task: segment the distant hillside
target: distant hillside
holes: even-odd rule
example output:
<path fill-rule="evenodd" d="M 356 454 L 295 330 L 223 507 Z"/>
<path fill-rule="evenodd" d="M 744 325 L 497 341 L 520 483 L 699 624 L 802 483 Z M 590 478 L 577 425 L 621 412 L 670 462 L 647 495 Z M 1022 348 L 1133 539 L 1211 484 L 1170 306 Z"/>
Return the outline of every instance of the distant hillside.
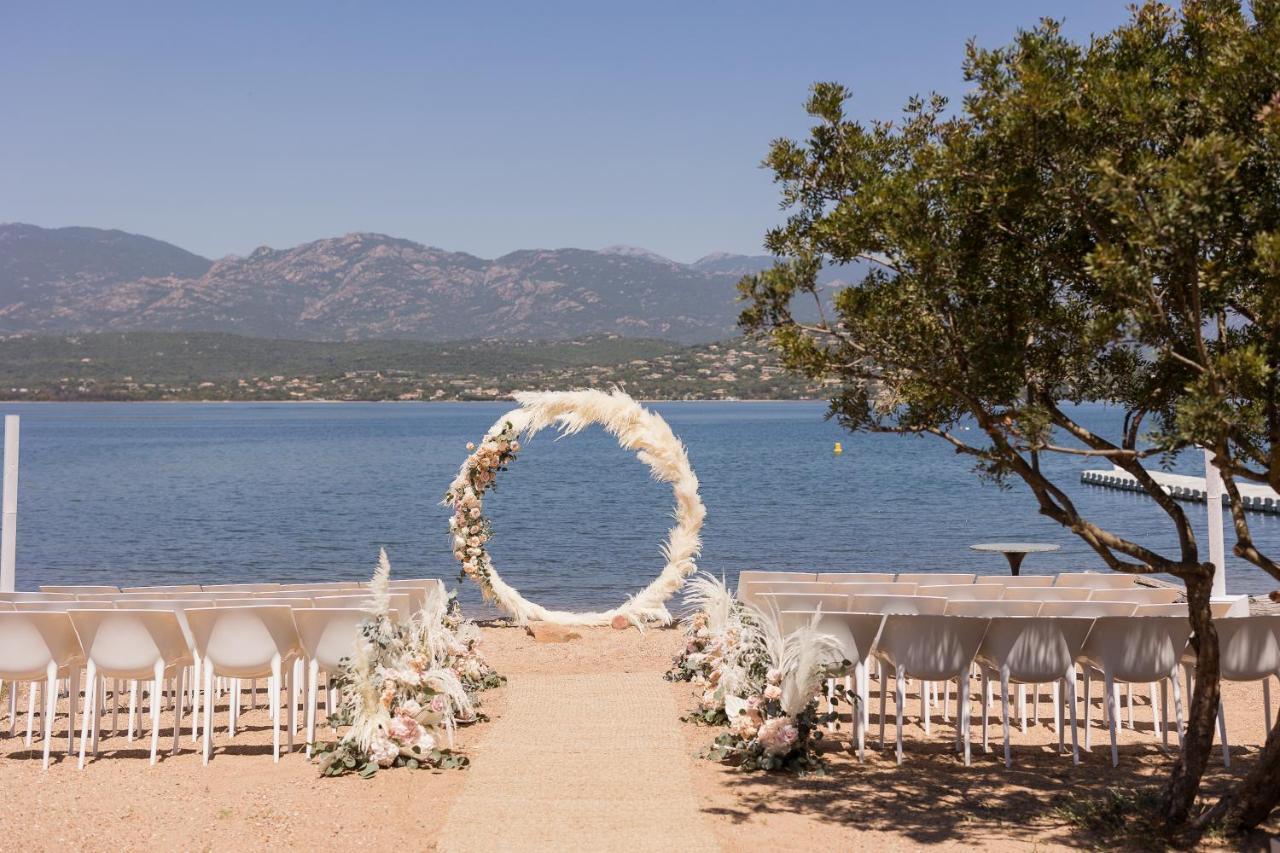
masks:
<path fill-rule="evenodd" d="M 121 232 L 84 228 L 47 229 L 18 224 L 0 226 L 0 333 L 54 334 L 120 331 L 217 331 L 268 338 L 335 340 L 402 338 L 438 341 L 483 338 L 524 339 L 571 339 L 600 333 L 697 343 L 736 335 L 736 284 L 742 273 L 766 267 L 772 259 L 714 254 L 694 264 L 681 264 L 637 248 L 523 250 L 490 260 L 377 234 L 350 234 L 285 249 L 259 248 L 247 256 L 210 261 L 163 242 Z"/>
<path fill-rule="evenodd" d="M 772 352 L 743 340 L 687 347 L 664 341 L 605 336 L 569 341 L 479 341 L 432 343 L 400 340 L 325 342 L 256 339 L 219 333 L 161 333 L 139 332 L 50 337 L 0 337 L 0 400 L 275 400 L 498 399 L 518 390 L 621 386 L 640 397 L 681 399 L 813 397 L 818 387 L 783 372 Z"/>

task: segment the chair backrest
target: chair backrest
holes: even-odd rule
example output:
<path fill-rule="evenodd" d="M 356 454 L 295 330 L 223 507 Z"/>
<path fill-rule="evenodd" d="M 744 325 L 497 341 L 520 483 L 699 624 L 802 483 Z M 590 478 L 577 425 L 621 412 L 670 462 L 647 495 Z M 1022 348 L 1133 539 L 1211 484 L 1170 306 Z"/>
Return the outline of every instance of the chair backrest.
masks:
<path fill-rule="evenodd" d="M 758 596 L 764 593 L 795 593 L 822 594 L 832 585 L 813 581 L 752 581 L 743 585 L 740 590 L 746 589 L 741 595 L 741 600 L 759 605 Z"/>
<path fill-rule="evenodd" d="M 1114 617 L 1134 615 L 1136 604 L 1121 602 L 1073 601 L 1047 601 L 1041 604 L 1039 615 L 1045 617 L 1086 618 Z"/>
<path fill-rule="evenodd" d="M 67 612 L 77 609 L 90 609 L 113 608 L 115 602 L 91 601 L 24 601 L 12 602 L 14 610 L 25 611 Z"/>
<path fill-rule="evenodd" d="M 947 599 L 938 597 L 907 595 L 871 595 L 855 595 L 850 604 L 850 611 L 859 613 L 941 615 L 945 613 Z"/>
<path fill-rule="evenodd" d="M 78 593 L 74 595 L 76 601 L 85 602 L 90 602 L 94 601 L 101 602 L 113 602 L 121 597 L 122 593 Z"/>
<path fill-rule="evenodd" d="M 342 582 L 333 581 L 329 582 L 315 582 L 283 583 L 279 586 L 282 591 L 293 590 L 357 590 L 368 586 L 359 582 Z"/>
<path fill-rule="evenodd" d="M 125 587 L 120 590 L 123 593 L 141 593 L 149 595 L 161 593 L 177 593 L 200 592 L 202 587 L 198 584 L 174 584 L 172 585 L 163 585 L 132 587 Z"/>
<path fill-rule="evenodd" d="M 889 582 L 834 583 L 827 585 L 827 593 L 832 594 L 855 595 L 916 595 L 919 589 L 915 583 L 893 581 Z"/>
<path fill-rule="evenodd" d="M 1280 676 L 1280 615 L 1275 614 L 1221 619 L 1215 622 L 1219 640 L 1220 665 L 1222 678 L 1238 681 L 1255 680 L 1274 675 Z"/>
<path fill-rule="evenodd" d="M 1039 602 L 1010 600 L 962 600 L 950 599 L 947 604 L 946 615 L 966 616 L 980 618 L 1034 617 L 1039 615 L 1042 606 Z"/>
<path fill-rule="evenodd" d="M 977 656 L 983 664 L 999 671 L 1007 671 L 1012 679 L 1029 682 L 1053 682 L 1073 668 L 1093 624 L 1093 619 L 1064 617 L 997 617 L 991 619 Z"/>
<path fill-rule="evenodd" d="M 817 615 L 812 611 L 783 611 L 777 617 L 784 637 L 805 625 L 815 624 L 816 630 L 836 639 L 840 645 L 842 656 L 852 664 L 857 664 L 869 656 L 883 619 L 880 614 L 861 614 L 846 612 L 823 612 Z"/>
<path fill-rule="evenodd" d="M 1092 593 L 1092 588 L 1061 588 L 1057 587 L 1037 588 L 1011 588 L 1005 587 L 1003 599 L 1008 600 L 1032 600 L 1042 602 L 1069 601 L 1088 601 Z"/>
<path fill-rule="evenodd" d="M 1152 682 L 1168 677 L 1181 658 L 1191 632 L 1190 620 L 1183 616 L 1153 616 L 1149 617 L 1109 616 L 1097 618 L 1081 653 L 1082 657 L 1105 671 L 1110 671 L 1117 680 L 1128 682 Z"/>
<path fill-rule="evenodd" d="M 0 611 L 0 679 L 7 681 L 42 679 L 46 677 L 48 664 L 52 662 L 60 668 L 81 657 L 81 648 L 69 616 L 64 612 L 30 612 Z"/>
<path fill-rule="evenodd" d="M 1158 588 L 1139 587 L 1131 589 L 1094 589 L 1089 600 L 1094 601 L 1114 601 L 1129 602 L 1141 605 L 1162 604 L 1172 604 L 1177 602 L 1182 595 L 1177 589 L 1169 588 Z"/>
<path fill-rule="evenodd" d="M 800 582 L 816 580 L 816 572 L 742 570 L 738 576 L 738 589 L 744 589 L 748 583 L 761 581 Z"/>
<path fill-rule="evenodd" d="M 1070 573 L 1060 573 L 1056 576 L 1055 587 L 1099 589 L 1132 589 L 1135 585 L 1135 576 L 1118 572 L 1097 573 L 1093 572 L 1072 572 Z"/>
<path fill-rule="evenodd" d="M 444 587 L 443 581 L 437 578 L 393 578 L 388 581 L 388 585 L 393 588 L 412 587 L 425 589 L 440 588 Z"/>
<path fill-rule="evenodd" d="M 301 650 L 301 646 L 291 608 L 277 604 L 233 607 L 191 608 L 186 613 L 198 652 L 218 670 L 228 675 L 261 671 L 270 664 L 275 655 L 286 656 Z"/>
<path fill-rule="evenodd" d="M 16 608 L 12 602 L 4 601 L 0 601 L 0 611 L 8 611 L 13 612 Z"/>
<path fill-rule="evenodd" d="M 176 614 L 170 610 L 108 610 L 73 610 L 70 615 L 87 659 L 92 660 L 105 676 L 124 678 L 142 678 L 151 674 L 157 661 L 168 664 L 188 657 L 189 647 Z"/>
<path fill-rule="evenodd" d="M 25 601 L 74 601 L 75 597 L 73 594 L 63 593 L 26 592 L 0 592 L 0 601 L 20 602 Z"/>
<path fill-rule="evenodd" d="M 772 613 L 780 613 L 785 611 L 813 613 L 820 610 L 825 613 L 846 611 L 849 603 L 849 596 L 845 595 L 797 593 L 763 593 L 756 597 L 762 610 Z"/>
<path fill-rule="evenodd" d="M 905 675 L 926 680 L 941 680 L 967 673 L 981 643 L 989 620 L 981 618 L 922 614 L 891 614 L 886 616 L 877 644 L 877 654 L 887 658 Z"/>
<path fill-rule="evenodd" d="M 815 579 L 820 582 L 837 583 L 884 583 L 893 582 L 895 578 L 894 573 L 878 572 L 818 572 Z"/>
<path fill-rule="evenodd" d="M 1050 587 L 1054 585 L 1055 577 L 1050 575 L 1029 575 L 1009 576 L 979 575 L 975 577 L 974 585 L 999 585 L 1005 588 L 1031 588 Z"/>
<path fill-rule="evenodd" d="M 185 613 L 187 609 L 209 607 L 213 603 L 207 599 L 167 597 L 154 599 L 131 599 L 117 603 L 118 609 L 139 610 L 166 610 L 175 614 L 189 648 L 195 650 L 194 639 Z"/>
<path fill-rule="evenodd" d="M 353 608 L 367 611 L 367 606 L 372 603 L 373 599 L 367 592 L 353 595 L 336 594 L 317 596 L 313 599 L 314 607 L 321 608 Z M 388 595 L 393 618 L 406 621 L 413 615 L 412 604 L 413 596 L 405 592 L 392 592 Z"/>
<path fill-rule="evenodd" d="M 899 582 L 915 583 L 919 585 L 944 585 L 973 584 L 975 577 L 974 573 L 917 572 L 899 572 L 895 579 Z"/>
<path fill-rule="evenodd" d="M 313 606 L 313 599 L 306 597 L 289 598 L 283 597 L 263 597 L 259 595 L 241 596 L 233 594 L 227 594 L 213 599 L 218 607 L 241 607 L 252 606 L 256 604 L 286 606 L 296 608 L 309 608 Z"/>
<path fill-rule="evenodd" d="M 951 601 L 966 601 L 999 600 L 1003 595 L 1003 587 L 992 585 L 962 584 L 958 585 L 920 585 L 916 590 L 916 594 L 920 595 L 944 597 Z"/>
<path fill-rule="evenodd" d="M 266 583 L 242 583 L 220 584 L 207 584 L 201 586 L 202 591 L 229 593 L 233 592 L 246 593 L 276 590 L 280 588 L 280 583 L 270 582 Z"/>
<path fill-rule="evenodd" d="M 1187 603 L 1176 603 L 1174 604 L 1136 604 L 1131 615 L 1138 616 L 1189 616 Z M 1217 614 L 1212 614 L 1212 609 L 1211 614 L 1218 619 Z M 1108 614 L 1112 615 L 1125 615 L 1123 614 Z M 1093 604 L 1102 602 L 1089 602 Z"/>
<path fill-rule="evenodd" d="M 103 593 L 117 593 L 120 591 L 116 586 L 104 585 L 75 585 L 61 586 L 41 585 L 38 591 L 46 593 L 64 593 L 76 595 L 82 594 Z"/>
<path fill-rule="evenodd" d="M 341 660 L 352 656 L 360 626 L 369 615 L 361 609 L 325 606 L 295 612 L 294 616 L 303 650 L 308 658 L 316 661 L 322 670 L 332 672 L 338 670 Z"/>

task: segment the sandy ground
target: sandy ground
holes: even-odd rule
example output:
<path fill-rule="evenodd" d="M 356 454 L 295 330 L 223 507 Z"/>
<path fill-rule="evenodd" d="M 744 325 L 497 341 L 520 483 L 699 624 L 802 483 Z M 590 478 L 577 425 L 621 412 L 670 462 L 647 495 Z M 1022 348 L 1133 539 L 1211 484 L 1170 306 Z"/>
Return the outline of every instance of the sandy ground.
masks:
<path fill-rule="evenodd" d="M 435 850 L 449 816 L 488 756 L 502 761 L 507 698 L 520 680 L 604 673 L 659 679 L 681 639 L 676 631 L 583 630 L 584 638 L 565 644 L 536 644 L 520 629 L 486 628 L 486 653 L 512 685 L 484 694 L 484 710 L 493 719 L 461 731 L 459 742 L 477 765 L 470 771 L 386 771 L 371 779 L 320 779 L 299 752 L 272 763 L 269 754 L 270 734 L 264 710 L 243 716 L 247 729 L 232 740 L 218 730 L 214 760 L 205 768 L 187 734 L 180 754 L 147 766 L 148 741 L 103 736 L 101 756 L 80 773 L 74 759 L 55 749 L 52 768 L 41 771 L 39 740 L 27 751 L 20 738 L 0 737 L 0 837 L 22 840 L 21 848 L 94 850 L 169 847 L 186 850 L 227 850 L 247 847 L 384 848 L 392 844 Z M 908 700 L 904 765 L 877 750 L 878 704 L 874 699 L 866 764 L 860 764 L 846 751 L 848 722 L 835 737 L 827 776 L 806 778 L 744 773 L 693 757 L 718 731 L 671 719 L 651 719 L 655 732 L 683 739 L 684 755 L 671 758 L 690 779 L 701 821 L 724 850 L 769 851 L 976 846 L 991 850 L 1095 846 L 1062 821 L 1053 808 L 1059 798 L 1158 784 L 1173 760 L 1157 748 L 1145 699 L 1138 702 L 1138 731 L 1123 730 L 1120 767 L 1111 769 L 1105 729 L 1095 728 L 1094 750 L 1077 769 L 1051 749 L 1057 738 L 1043 721 L 1026 735 L 1014 730 L 1014 769 L 1004 768 L 994 727 L 990 756 L 975 747 L 973 766 L 966 768 L 949 746 L 955 729 L 935 716 L 930 737 L 918 726 L 918 698 Z M 1216 754 L 1206 779 L 1211 791 L 1246 771 L 1263 738 L 1260 686 L 1228 684 L 1225 688 L 1234 765 L 1226 772 Z M 605 751 L 598 766 L 584 765 L 582 755 L 570 758 L 574 772 L 614 782 L 631 770 L 611 763 Z M 693 689 L 688 684 L 659 682 L 672 699 L 661 707 L 691 708 Z M 625 835 L 602 835 L 593 849 L 633 849 Z M 548 780 L 556 777 L 556 754 L 542 752 Z M 537 701 L 554 702 L 554 692 L 543 691 Z M 162 743 L 172 717 L 163 715 Z M 595 724 L 583 728 L 599 737 Z"/>

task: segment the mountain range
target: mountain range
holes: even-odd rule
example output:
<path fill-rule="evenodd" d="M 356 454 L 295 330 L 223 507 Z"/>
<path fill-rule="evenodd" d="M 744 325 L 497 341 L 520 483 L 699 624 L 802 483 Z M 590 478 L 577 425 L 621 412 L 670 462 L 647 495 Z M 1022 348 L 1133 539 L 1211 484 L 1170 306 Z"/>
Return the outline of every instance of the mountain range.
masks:
<path fill-rule="evenodd" d="M 736 334 L 736 283 L 742 275 L 772 266 L 772 257 L 716 253 L 686 265 L 638 248 L 519 250 L 492 260 L 379 234 L 354 233 L 279 250 L 263 246 L 246 255 L 210 260 L 160 240 L 115 230 L 80 227 L 48 229 L 21 223 L 0 225 L 0 334 L 53 334 L 136 331 L 210 331 L 260 337 L 334 341 L 395 338 L 440 341 L 466 339 L 566 339 L 601 333 L 693 343 L 721 339 Z M 845 268 L 826 272 L 827 281 L 858 279 L 862 270 Z"/>

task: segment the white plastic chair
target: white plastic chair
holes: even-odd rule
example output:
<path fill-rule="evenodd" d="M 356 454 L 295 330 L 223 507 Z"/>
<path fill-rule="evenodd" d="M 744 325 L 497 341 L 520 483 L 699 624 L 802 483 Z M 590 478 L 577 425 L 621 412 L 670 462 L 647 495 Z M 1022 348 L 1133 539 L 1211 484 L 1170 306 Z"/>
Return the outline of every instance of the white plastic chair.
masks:
<path fill-rule="evenodd" d="M 999 585 L 1006 588 L 1035 588 L 1052 587 L 1055 580 L 1054 576 L 1044 575 L 1029 575 L 1009 576 L 979 575 L 975 577 L 974 585 Z"/>
<path fill-rule="evenodd" d="M 850 603 L 850 612 L 865 613 L 912 615 L 941 615 L 945 613 L 948 599 L 938 597 L 907 595 L 869 595 L 855 595 Z"/>
<path fill-rule="evenodd" d="M 819 583 L 815 581 L 751 581 L 740 587 L 740 597 L 742 601 L 760 606 L 758 596 L 764 593 L 798 593 L 823 594 L 832 585 L 827 583 Z"/>
<path fill-rule="evenodd" d="M 1112 766 L 1118 765 L 1117 736 L 1119 721 L 1116 685 L 1120 683 L 1156 683 L 1172 680 L 1179 745 L 1182 740 L 1182 701 L 1177 675 L 1177 668 L 1191 632 L 1190 622 L 1186 617 L 1170 616 L 1132 617 L 1098 617 L 1078 659 L 1085 665 L 1085 748 L 1090 749 L 1090 667 L 1102 672 L 1111 740 Z"/>
<path fill-rule="evenodd" d="M 173 585 L 165 585 L 130 587 L 124 587 L 119 591 L 123 593 L 140 593 L 151 595 L 166 593 L 182 593 L 199 592 L 203 590 L 199 584 L 175 584 Z"/>
<path fill-rule="evenodd" d="M 79 671 L 84 662 L 81 647 L 69 617 L 65 612 L 0 612 L 0 680 L 10 682 L 11 698 L 11 714 L 14 686 L 18 683 L 29 683 L 33 691 L 36 684 L 41 684 L 44 698 L 42 716 L 44 731 L 43 766 L 46 770 L 49 765 L 59 679 L 70 679 L 70 697 L 68 719 L 68 753 L 73 749 L 74 723 Z M 26 745 L 31 746 L 31 715 L 29 711 Z"/>
<path fill-rule="evenodd" d="M 958 585 L 921 585 L 917 587 L 916 594 L 927 596 L 938 596 L 946 598 L 950 601 L 970 601 L 999 600 L 1003 596 L 1004 588 L 994 585 L 985 585 L 962 584 Z"/>
<path fill-rule="evenodd" d="M 878 572 L 819 572 L 816 577 L 816 581 L 831 583 L 892 583 L 895 579 L 894 573 Z"/>
<path fill-rule="evenodd" d="M 102 593 L 117 593 L 120 591 L 116 586 L 104 585 L 69 585 L 65 586 L 47 585 L 41 585 L 38 590 L 43 593 L 59 593 L 77 595 L 81 594 Z"/>
<path fill-rule="evenodd" d="M 1133 589 L 1136 585 L 1136 575 L 1117 572 L 1098 573 L 1094 572 L 1069 572 L 1057 574 L 1054 588 L 1118 589 Z"/>
<path fill-rule="evenodd" d="M 0 592 L 0 601 L 19 602 L 41 602 L 64 601 L 75 601 L 75 595 L 68 593 L 21 592 L 20 592 Z"/>
<path fill-rule="evenodd" d="M 846 610 L 849 602 L 849 597 L 845 595 L 814 593 L 763 593 L 758 596 L 761 609 L 770 614 L 778 614 L 784 612 L 806 612 L 812 614 L 820 609 L 823 613 L 842 612 Z M 789 633 L 785 626 L 784 633 Z"/>
<path fill-rule="evenodd" d="M 241 679 L 271 676 L 270 704 L 273 734 L 273 759 L 278 763 L 280 754 L 280 692 L 282 685 L 286 696 L 290 697 L 287 724 L 289 750 L 293 747 L 294 711 L 292 680 L 293 665 L 303 652 L 290 606 L 272 604 L 241 607 L 194 608 L 186 611 L 197 649 L 203 661 L 204 726 L 203 731 L 203 760 L 207 765 L 212 748 L 213 708 L 213 679 L 215 675 Z"/>
<path fill-rule="evenodd" d="M 1061 588 L 1057 587 L 1039 588 L 1035 587 L 1027 588 L 1015 588 L 1005 587 L 1003 600 L 1031 600 L 1043 603 L 1065 601 L 1089 601 L 1093 589 L 1087 588 Z"/>
<path fill-rule="evenodd" d="M 1280 678 L 1280 615 L 1271 614 L 1215 620 L 1215 626 L 1219 637 L 1220 679 L 1232 681 L 1263 681 L 1263 732 L 1269 732 L 1275 721 L 1272 716 L 1269 677 L 1274 676 Z M 1224 766 L 1230 768 L 1230 754 L 1224 707 L 1220 699 L 1218 710 L 1218 722 Z"/>
<path fill-rule="evenodd" d="M 1089 601 L 1127 602 L 1139 605 L 1160 605 L 1177 603 L 1182 595 L 1178 590 L 1171 588 L 1157 588 L 1138 587 L 1131 589 L 1093 589 Z"/>
<path fill-rule="evenodd" d="M 280 583 L 280 590 L 358 590 L 362 588 L 367 588 L 367 584 L 353 581 L 348 582 L 331 581 L 327 582 L 312 582 Z"/>
<path fill-rule="evenodd" d="M 321 608 L 352 608 L 366 610 L 373 600 L 367 593 L 352 595 L 333 594 L 322 596 L 316 596 L 313 600 L 314 607 Z M 391 614 L 393 620 L 400 623 L 407 622 L 417 610 L 413 606 L 414 597 L 408 593 L 394 591 L 388 594 Z"/>
<path fill-rule="evenodd" d="M 243 583 L 211 584 L 201 585 L 201 591 L 227 593 L 249 593 L 281 589 L 279 583 L 269 582 L 267 583 Z"/>
<path fill-rule="evenodd" d="M 892 581 L 894 582 L 887 582 L 833 583 L 827 584 L 826 592 L 834 594 L 855 595 L 916 595 L 919 587 L 913 583 Z"/>
<path fill-rule="evenodd" d="M 816 572 L 780 571 L 745 570 L 738 573 L 738 588 L 742 589 L 749 583 L 760 581 L 778 581 L 783 582 L 794 581 L 799 582 L 816 580 Z"/>
<path fill-rule="evenodd" d="M 974 573 L 917 572 L 899 572 L 894 579 L 898 582 L 915 583 L 919 585 L 949 585 L 972 584 L 976 577 Z"/>
<path fill-rule="evenodd" d="M 177 682 L 176 696 L 181 697 L 184 691 L 185 670 L 193 664 L 192 655 L 176 614 L 169 610 L 74 610 L 69 614 L 80 639 L 87 663 L 86 697 L 78 767 L 84 769 L 87 743 L 92 722 L 93 754 L 98 755 L 98 734 L 101 710 L 97 704 L 99 678 L 107 677 L 137 681 L 150 678 L 152 682 L 151 699 L 152 726 L 150 764 L 157 763 L 160 723 L 160 697 L 165 680 L 175 678 Z M 180 727 L 184 701 L 174 702 L 173 739 L 173 755 L 179 751 Z"/>
<path fill-rule="evenodd" d="M 306 713 L 306 755 L 310 758 L 315 736 L 315 722 L 317 707 L 318 684 L 320 673 L 331 675 L 339 671 L 343 660 L 352 657 L 360 626 L 369 617 L 366 611 L 352 608 L 320 607 L 315 609 L 295 611 L 294 615 L 302 647 L 308 662 Z"/>
<path fill-rule="evenodd" d="M 966 616 L 980 618 L 1039 617 L 1042 606 L 1039 602 L 1029 601 L 989 600 L 961 600 L 949 600 L 945 611 L 946 615 Z"/>
<path fill-rule="evenodd" d="M 969 700 L 969 673 L 989 620 L 941 615 L 906 615 L 892 614 L 886 616 L 874 652 L 877 658 L 893 668 L 896 686 L 897 737 L 896 760 L 900 765 L 903 754 L 902 722 L 905 699 L 904 677 L 921 679 L 921 701 L 923 721 L 927 731 L 929 713 L 925 683 L 956 680 L 959 686 L 960 706 L 958 717 L 957 747 L 962 746 L 966 766 L 970 763 Z M 880 740 L 884 746 L 885 709 L 887 689 L 881 684 Z"/>
<path fill-rule="evenodd" d="M 1075 660 L 1080 653 L 1093 623 L 1092 619 L 1052 617 L 1014 617 L 992 618 L 976 656 L 982 670 L 982 708 L 983 750 L 988 751 L 988 725 L 991 677 L 999 678 L 1001 690 L 1001 712 L 1004 740 L 1004 759 L 1006 767 L 1012 767 L 1008 701 L 1010 684 L 1031 685 L 1065 682 L 1067 700 L 1070 704 L 1073 763 L 1079 764 L 1076 706 Z M 1063 750 L 1064 726 L 1060 725 L 1058 749 Z"/>

